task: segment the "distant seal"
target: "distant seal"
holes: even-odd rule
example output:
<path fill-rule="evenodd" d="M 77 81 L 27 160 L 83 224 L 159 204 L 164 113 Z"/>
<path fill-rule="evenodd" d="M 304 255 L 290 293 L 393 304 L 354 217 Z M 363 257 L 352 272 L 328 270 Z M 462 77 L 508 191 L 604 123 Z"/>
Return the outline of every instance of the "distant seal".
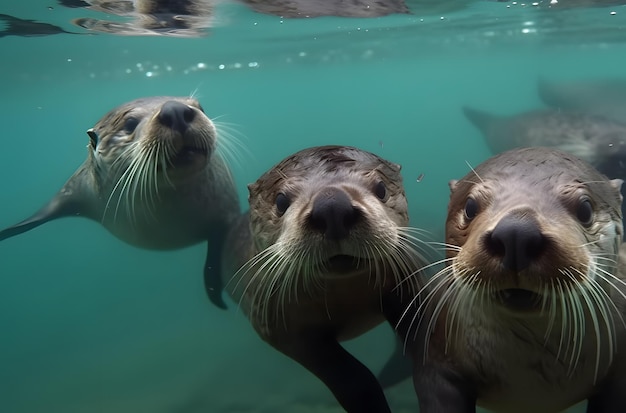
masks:
<path fill-rule="evenodd" d="M 540 77 L 537 84 L 539 97 L 547 105 L 555 109 L 578 110 L 608 118 L 621 122 L 626 123 L 626 78 L 605 78 L 555 82 Z"/>
<path fill-rule="evenodd" d="M 625 312 L 626 293 L 622 261 L 618 257 L 622 236 L 620 180 L 609 180 L 590 165 L 569 154 L 549 148 L 525 148 L 505 152 L 484 162 L 459 181 L 452 181 L 446 228 L 447 260 L 445 269 L 437 273 L 419 295 L 421 302 L 416 313 L 405 316 L 401 329 L 415 358 L 414 382 L 422 413 L 441 412 L 475 412 L 476 404 L 496 412 L 557 412 L 588 398 L 588 412 L 626 412 L 626 359 L 622 351 L 626 347 Z"/>
<path fill-rule="evenodd" d="M 0 232 L 0 240 L 20 234 L 51 220 L 71 216 L 81 216 L 99 222 L 116 237 L 134 246 L 157 250 L 177 249 L 204 241 L 209 242 L 205 268 L 205 280 L 209 296 L 216 305 L 224 307 L 220 292 L 220 253 L 223 240 L 230 225 L 240 213 L 237 193 L 230 170 L 223 159 L 217 152 L 218 144 L 217 131 L 212 121 L 208 118 L 197 100 L 185 97 L 148 97 L 127 102 L 104 115 L 88 133 L 89 139 L 87 158 L 56 195 L 42 208 L 29 218 Z"/>
<path fill-rule="evenodd" d="M 339 341 L 359 336 L 385 320 L 385 305 L 403 296 L 410 297 L 417 291 L 417 285 L 404 279 L 423 265 L 416 238 L 408 224 L 407 204 L 399 166 L 368 152 L 346 146 L 323 146 L 305 149 L 281 161 L 249 186 L 250 211 L 233 226 L 223 251 L 225 288 L 245 313 L 259 336 L 276 349 L 298 362 L 322 380 L 347 412 L 390 412 L 384 394 L 374 375 L 340 345 Z"/>

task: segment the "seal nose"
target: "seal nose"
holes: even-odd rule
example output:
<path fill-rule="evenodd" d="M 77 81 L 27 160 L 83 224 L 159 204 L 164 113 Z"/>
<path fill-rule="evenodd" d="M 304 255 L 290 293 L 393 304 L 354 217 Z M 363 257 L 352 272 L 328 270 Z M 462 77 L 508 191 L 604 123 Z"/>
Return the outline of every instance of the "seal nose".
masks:
<path fill-rule="evenodd" d="M 505 217 L 499 222 L 491 233 L 487 235 L 485 242 L 489 251 L 494 255 L 502 257 L 502 263 L 505 268 L 512 271 L 518 272 L 527 268 L 533 260 L 541 254 L 545 247 L 546 241 L 535 219 L 526 215 L 517 215 L 513 214 Z"/>
<path fill-rule="evenodd" d="M 351 230 L 358 221 L 361 214 L 359 210 L 354 208 L 348 195 L 343 191 L 337 188 L 327 188 L 315 197 L 312 210 L 309 219 L 309 223 L 313 229 L 322 233 L 327 239 L 338 240 L 346 238 Z"/>
<path fill-rule="evenodd" d="M 195 111 L 190 107 L 178 101 L 168 101 L 163 104 L 158 115 L 157 116 L 160 123 L 165 126 L 182 134 L 186 131 L 189 125 L 193 120 L 195 116 Z"/>

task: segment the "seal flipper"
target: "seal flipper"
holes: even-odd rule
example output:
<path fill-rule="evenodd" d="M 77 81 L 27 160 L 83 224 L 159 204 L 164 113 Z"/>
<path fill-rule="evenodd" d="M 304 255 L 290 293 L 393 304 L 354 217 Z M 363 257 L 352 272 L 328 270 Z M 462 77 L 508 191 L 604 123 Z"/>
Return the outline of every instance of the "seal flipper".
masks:
<path fill-rule="evenodd" d="M 376 378 L 369 369 L 348 352 L 329 334 L 317 334 L 299 334 L 292 342 L 281 342 L 280 350 L 306 368 L 321 380 L 331 391 L 337 400 L 348 413 L 362 413 L 366 412 L 387 413 L 391 412 L 382 389 Z"/>
<path fill-rule="evenodd" d="M 223 243 L 223 236 L 210 236 L 206 245 L 208 246 L 204 270 L 204 283 L 206 292 L 211 302 L 220 309 L 227 309 L 227 306 L 222 297 L 223 289 L 221 274 L 221 251 Z"/>
<path fill-rule="evenodd" d="M 395 336 L 395 346 L 394 351 L 383 367 L 378 376 L 378 380 L 383 388 L 389 388 L 411 377 L 412 375 L 411 360 L 404 353 L 404 346 L 402 340 Z"/>
<path fill-rule="evenodd" d="M 465 106 L 464 105 L 462 109 L 467 119 L 478 129 L 485 135 L 487 135 L 489 130 L 493 124 L 499 117 L 483 111 L 475 109 Z"/>
<path fill-rule="evenodd" d="M 85 186 L 78 183 L 80 180 L 89 178 L 83 176 L 88 172 L 82 165 L 49 202 L 30 217 L 12 226 L 0 231 L 0 241 L 1 241 L 28 231 L 54 219 L 72 216 L 86 216 L 84 217 L 95 219 L 85 200 L 87 198 L 83 192 Z"/>

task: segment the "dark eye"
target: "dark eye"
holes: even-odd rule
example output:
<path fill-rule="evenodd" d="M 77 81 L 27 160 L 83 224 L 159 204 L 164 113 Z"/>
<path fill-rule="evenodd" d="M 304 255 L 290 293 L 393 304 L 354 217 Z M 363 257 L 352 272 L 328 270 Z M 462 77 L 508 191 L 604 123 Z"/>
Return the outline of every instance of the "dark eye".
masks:
<path fill-rule="evenodd" d="M 593 210 L 592 205 L 589 199 L 583 198 L 579 204 L 576 211 L 576 215 L 581 224 L 588 226 L 592 224 L 593 220 Z"/>
<path fill-rule="evenodd" d="M 283 193 L 279 193 L 276 197 L 276 198 L 275 202 L 278 213 L 282 216 L 286 211 L 290 205 L 290 199 Z"/>
<path fill-rule="evenodd" d="M 381 200 L 385 200 L 386 196 L 387 196 L 387 190 L 385 185 L 383 181 L 379 181 L 376 185 L 374 189 L 374 194 Z"/>
<path fill-rule="evenodd" d="M 93 148 L 96 148 L 99 140 L 98 134 L 95 132 L 93 128 L 90 129 L 86 131 L 90 139 L 91 144 Z"/>
<path fill-rule="evenodd" d="M 124 131 L 129 134 L 133 132 L 136 128 L 139 123 L 138 119 L 134 117 L 131 117 L 127 118 L 124 124 Z"/>
<path fill-rule="evenodd" d="M 471 220 L 475 218 L 478 213 L 478 205 L 476 201 L 472 198 L 468 198 L 465 205 L 464 212 L 465 216 L 467 220 Z"/>

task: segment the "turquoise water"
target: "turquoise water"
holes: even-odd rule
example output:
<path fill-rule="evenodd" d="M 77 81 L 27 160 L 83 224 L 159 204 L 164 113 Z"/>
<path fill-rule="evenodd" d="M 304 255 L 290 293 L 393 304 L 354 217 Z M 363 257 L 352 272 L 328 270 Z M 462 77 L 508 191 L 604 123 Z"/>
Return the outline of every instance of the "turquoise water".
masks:
<path fill-rule="evenodd" d="M 568 10 L 541 10 L 530 5 L 478 2 L 463 10 L 445 14 L 399 15 L 373 19 L 329 18 L 289 20 L 254 13 L 240 5 L 224 4 L 217 7 L 217 26 L 204 38 L 127 37 L 110 35 L 60 35 L 40 37 L 1 37 L 0 108 L 3 129 L 0 156 L 0 228 L 28 216 L 55 193 L 86 156 L 87 130 L 110 108 L 139 96 L 195 94 L 208 115 L 230 125 L 249 151 L 233 168 L 243 204 L 247 185 L 283 157 L 308 146 L 327 144 L 354 145 L 402 164 L 413 225 L 441 234 L 446 211 L 449 180 L 463 176 L 473 166 L 491 155 L 478 132 L 463 117 L 459 107 L 466 104 L 506 114 L 541 107 L 535 90 L 537 76 L 564 79 L 622 76 L 626 66 L 626 7 Z M 260 341 L 233 304 L 227 313 L 208 305 L 201 278 L 205 249 L 203 245 L 172 252 L 149 252 L 123 244 L 92 221 L 63 218 L 0 244 L 0 411 L 9 413 L 138 412 L 339 412 L 331 395 L 313 376 Z M 96 13 L 44 4 L 3 6 L 2 13 L 56 23 L 69 31 L 81 32 L 67 22 L 72 18 Z M 389 328 L 384 326 L 347 345 L 377 372 L 393 347 Z M 387 392 L 394 411 L 417 411 L 416 400 L 409 382 Z"/>

